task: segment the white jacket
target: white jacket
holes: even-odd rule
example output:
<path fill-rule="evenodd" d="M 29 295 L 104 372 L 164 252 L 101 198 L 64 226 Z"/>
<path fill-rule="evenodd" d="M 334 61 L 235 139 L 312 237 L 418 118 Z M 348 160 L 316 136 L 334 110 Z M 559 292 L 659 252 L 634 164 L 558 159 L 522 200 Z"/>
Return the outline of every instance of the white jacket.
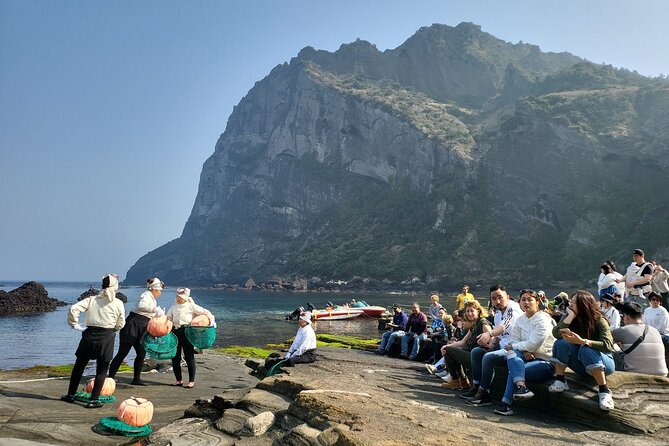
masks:
<path fill-rule="evenodd" d="M 208 310 L 195 304 L 195 303 L 188 301 L 183 304 L 175 304 L 170 307 L 166 314 L 167 318 L 173 321 L 174 328 L 179 328 L 183 325 L 189 325 L 193 318 L 200 315 L 206 315 L 209 319 L 211 324 L 213 325 L 215 320 L 213 314 Z"/>
<path fill-rule="evenodd" d="M 315 349 L 317 345 L 316 340 L 316 336 L 311 324 L 299 328 L 295 338 L 285 358 L 289 358 L 293 356 L 299 356 L 303 354 L 308 350 Z"/>
<path fill-rule="evenodd" d="M 86 298 L 73 305 L 70 309 L 68 315 L 68 322 L 73 328 L 78 322 L 79 316 L 82 311 L 86 313 L 84 325 L 90 327 L 110 328 L 116 330 L 120 330 L 125 324 L 125 309 L 122 301 L 118 299 L 114 298 L 110 300 L 106 294 L 101 294 Z"/>
<path fill-rule="evenodd" d="M 607 288 L 611 286 L 616 286 L 617 282 L 615 281 L 616 277 L 615 273 L 610 273 L 605 275 L 601 272 L 598 281 L 598 290 L 601 290 Z"/>
<path fill-rule="evenodd" d="M 511 343 L 514 350 L 525 351 L 532 353 L 536 358 L 550 359 L 552 354 L 552 349 L 555 339 L 552 334 L 554 322 L 550 315 L 543 311 L 539 311 L 529 318 L 524 314 L 517 319 L 510 335 L 509 343 Z"/>
<path fill-rule="evenodd" d="M 669 314 L 665 308 L 661 306 L 657 308 L 648 307 L 644 310 L 643 321 L 647 324 L 655 328 L 662 334 L 669 334 Z"/>
<path fill-rule="evenodd" d="M 137 314 L 150 318 L 154 317 L 156 310 L 158 306 L 156 300 L 151 292 L 152 291 L 147 290 L 142 293 L 136 306 L 131 309 L 130 311 Z"/>

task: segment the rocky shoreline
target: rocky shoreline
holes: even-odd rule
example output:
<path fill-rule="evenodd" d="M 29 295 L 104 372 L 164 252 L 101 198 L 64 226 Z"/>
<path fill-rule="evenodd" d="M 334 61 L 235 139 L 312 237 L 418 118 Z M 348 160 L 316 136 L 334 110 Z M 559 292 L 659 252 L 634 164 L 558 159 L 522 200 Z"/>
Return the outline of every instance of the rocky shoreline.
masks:
<path fill-rule="evenodd" d="M 293 292 L 346 293 L 378 293 L 403 294 L 436 293 L 438 289 L 444 289 L 441 284 L 429 277 L 424 280 L 414 276 L 401 281 L 394 281 L 387 279 L 380 280 L 366 277 L 354 276 L 347 280 L 323 280 L 317 276 L 309 279 L 301 278 L 283 278 L 275 276 L 270 280 L 263 282 L 256 282 L 252 277 L 243 283 L 220 283 L 208 286 L 192 287 L 197 288 L 240 291 Z M 574 283 L 566 281 L 552 284 L 537 284 L 536 288 L 569 290 L 584 289 L 596 287 L 596 283 Z M 480 284 L 470 285 L 475 294 L 487 294 L 487 287 Z M 453 293 L 443 292 L 441 294 L 458 294 L 461 283 L 455 283 L 447 288 L 453 288 Z M 508 289 L 520 289 L 528 286 L 524 284 L 513 284 L 507 284 Z"/>
<path fill-rule="evenodd" d="M 130 376 L 119 375 L 116 395 L 119 401 L 132 395 L 149 397 L 156 407 L 152 424 L 154 431 L 149 438 L 150 444 L 167 445 L 195 444 L 206 445 L 362 445 L 441 445 L 445 442 L 464 445 L 527 445 L 541 443 L 549 445 L 665 445 L 669 426 L 663 414 L 669 409 L 667 379 L 634 374 L 619 374 L 618 381 L 611 380 L 617 408 L 609 414 L 600 412 L 587 384 L 570 395 L 559 395 L 569 401 L 536 396 L 537 405 L 521 404 L 514 406 L 516 414 L 509 418 L 493 415 L 490 407 L 479 408 L 468 406 L 453 392 L 440 388 L 440 381 L 427 374 L 422 364 L 377 356 L 365 351 L 320 346 L 315 364 L 300 365 L 281 374 L 260 380 L 253 377 L 240 359 L 210 352 L 197 356 L 198 370 L 197 386 L 194 391 L 167 386 L 173 379 L 171 373 L 145 374 L 150 387 L 140 388 L 129 386 Z M 0 373 L 0 445 L 3 438 L 17 438 L 54 444 L 129 444 L 131 439 L 100 436 L 89 429 L 101 418 L 115 413 L 116 404 L 96 412 L 60 402 L 58 398 L 66 384 L 65 380 L 7 384 L 5 374 Z"/>

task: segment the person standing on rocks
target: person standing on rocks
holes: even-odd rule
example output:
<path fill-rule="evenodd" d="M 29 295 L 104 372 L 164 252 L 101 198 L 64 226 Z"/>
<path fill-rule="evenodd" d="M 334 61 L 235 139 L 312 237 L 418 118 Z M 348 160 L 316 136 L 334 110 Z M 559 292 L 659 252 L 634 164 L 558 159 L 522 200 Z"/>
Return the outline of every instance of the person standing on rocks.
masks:
<path fill-rule="evenodd" d="M 67 394 L 60 399 L 71 404 L 75 401 L 74 397 L 85 368 L 90 360 L 96 359 L 96 372 L 94 384 L 91 394 L 90 401 L 86 404 L 85 408 L 98 408 L 104 406 L 99 400 L 99 396 L 105 381 L 110 362 L 113 356 L 115 333 L 124 326 L 125 309 L 122 301 L 116 298 L 116 292 L 118 288 L 118 276 L 114 274 L 106 274 L 102 281 L 102 291 L 97 295 L 86 298 L 73 305 L 70 309 L 68 315 L 68 322 L 72 328 L 82 332 L 82 338 L 75 354 L 77 358 L 73 368 Z M 78 320 L 81 312 L 86 312 L 85 324 L 80 324 Z"/>
<path fill-rule="evenodd" d="M 383 355 L 389 352 L 395 341 L 399 336 L 400 340 L 405 334 L 408 318 L 406 314 L 402 310 L 400 304 L 394 304 L 392 307 L 394 313 L 392 322 L 386 324 L 387 331 L 383 333 L 380 343 L 379 349 L 374 353 Z"/>
<path fill-rule="evenodd" d="M 633 258 L 633 262 L 629 266 L 625 275 L 616 281 L 619 283 L 624 281 L 629 299 L 635 302 L 638 297 L 641 305 L 645 299 L 645 296 L 649 294 L 652 290 L 651 283 L 652 279 L 653 267 L 651 263 L 645 261 L 645 254 L 643 250 L 635 248 L 632 254 Z"/>
<path fill-rule="evenodd" d="M 665 309 L 669 310 L 669 271 L 663 268 L 663 266 L 659 264 L 654 260 L 650 262 L 654 265 L 652 276 L 651 286 L 653 290 L 661 295 L 662 305 Z"/>
<path fill-rule="evenodd" d="M 185 388 L 192 389 L 195 385 L 196 366 L 194 354 L 194 346 L 188 339 L 185 334 L 185 326 L 191 323 L 192 319 L 199 315 L 206 315 L 210 322 L 210 326 L 216 327 L 215 319 L 212 313 L 208 310 L 195 304 L 190 294 L 191 290 L 188 288 L 178 288 L 176 292 L 176 297 L 175 304 L 170 307 L 166 314 L 168 319 L 173 322 L 173 331 L 178 340 L 177 351 L 172 361 L 173 370 L 176 380 L 173 386 L 183 386 L 181 366 L 181 358 L 182 350 L 188 369 L 189 381 Z"/>
<path fill-rule="evenodd" d="M 469 291 L 469 286 L 465 284 L 462 287 L 461 292 L 456 298 L 456 308 L 459 310 L 463 310 L 465 306 L 465 303 L 471 301 L 475 300 L 475 297 Z"/>
<path fill-rule="evenodd" d="M 147 291 L 142 293 L 137 304 L 130 312 L 126 320 L 125 325 L 120 333 L 120 342 L 119 349 L 110 366 L 109 377 L 114 378 L 121 364 L 133 347 L 135 349 L 136 355 L 134 362 L 134 373 L 131 385 L 146 386 L 145 382 L 141 381 L 141 374 L 142 368 L 146 354 L 146 351 L 141 341 L 147 330 L 148 323 L 152 317 L 159 316 L 164 314 L 164 310 L 158 306 L 156 300 L 161 294 L 165 284 L 159 278 L 149 278 L 147 281 Z"/>

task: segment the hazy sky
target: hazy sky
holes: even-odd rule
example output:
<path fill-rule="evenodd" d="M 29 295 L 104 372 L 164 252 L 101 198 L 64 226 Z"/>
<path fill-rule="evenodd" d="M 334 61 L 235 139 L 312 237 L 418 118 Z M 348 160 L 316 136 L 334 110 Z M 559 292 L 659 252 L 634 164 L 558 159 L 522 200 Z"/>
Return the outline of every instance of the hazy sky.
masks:
<path fill-rule="evenodd" d="M 522 41 L 539 45 L 543 51 L 567 51 L 595 62 L 623 66 L 646 75 L 669 74 L 669 2 L 662 1 L 388 1 L 187 1 L 0 0 L 0 280 L 97 280 L 107 271 L 124 274 L 140 256 L 179 236 L 194 204 L 202 163 L 209 157 L 234 105 L 276 65 L 291 60 L 305 45 L 332 51 L 358 37 L 372 42 L 381 50 L 397 47 L 420 27 L 438 23 L 454 26 L 465 20 L 481 25 L 483 30 L 512 43 Z"/>

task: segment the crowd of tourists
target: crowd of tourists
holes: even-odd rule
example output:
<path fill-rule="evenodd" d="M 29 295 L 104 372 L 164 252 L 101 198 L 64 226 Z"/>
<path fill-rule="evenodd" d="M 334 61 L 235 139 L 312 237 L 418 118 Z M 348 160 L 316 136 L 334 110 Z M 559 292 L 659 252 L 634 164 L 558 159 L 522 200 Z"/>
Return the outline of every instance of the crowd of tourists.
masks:
<path fill-rule="evenodd" d="M 635 249 L 632 253 L 633 260 L 623 275 L 617 272 L 615 262 L 607 261 L 602 264 L 597 293 L 579 290 L 569 294 L 561 292 L 550 301 L 544 292 L 525 288 L 512 298 L 504 286 L 498 284 L 489 288 L 488 307 L 484 308 L 465 285 L 455 300 L 455 310 L 450 314 L 440 303 L 440 295 L 432 294 L 428 315 L 421 312 L 419 303 L 412 303 L 410 315 L 405 314 L 400 305 L 393 305 L 393 317 L 382 336 L 377 355 L 392 354 L 399 338 L 399 357 L 411 360 L 424 360 L 427 371 L 443 380 L 442 387 L 460 392 L 459 396 L 468 404 L 474 406 L 493 405 L 491 388 L 496 373 L 505 373 L 507 378 L 494 382 L 505 382 L 503 395 L 493 412 L 500 415 L 513 415 L 513 402 L 534 397 L 532 383 L 545 382 L 550 393 L 570 391 L 566 375 L 567 370 L 584 377 L 592 377 L 598 389 L 598 403 L 601 410 L 610 411 L 615 405 L 612 393 L 607 384 L 607 377 L 615 372 L 633 372 L 663 376 L 669 373 L 665 359 L 665 350 L 669 344 L 669 302 L 668 271 L 655 261 L 646 262 L 643 250 Z"/>

